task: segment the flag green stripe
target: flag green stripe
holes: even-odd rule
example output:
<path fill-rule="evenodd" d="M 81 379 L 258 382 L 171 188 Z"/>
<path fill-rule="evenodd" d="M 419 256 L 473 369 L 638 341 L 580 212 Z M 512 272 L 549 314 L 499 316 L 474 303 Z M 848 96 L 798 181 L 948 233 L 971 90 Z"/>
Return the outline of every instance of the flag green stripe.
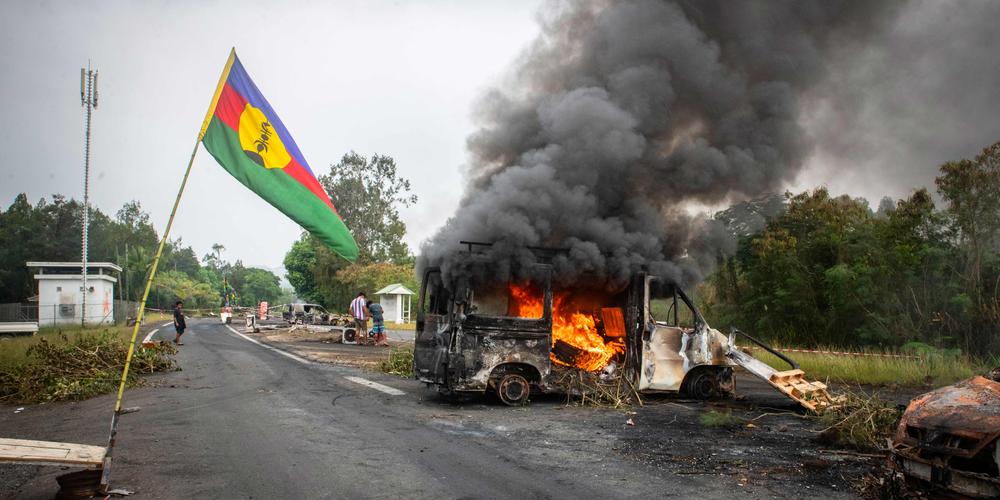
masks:
<path fill-rule="evenodd" d="M 232 175 L 243 184 L 325 243 L 337 254 L 352 262 L 358 258 L 358 250 L 352 235 L 341 219 L 321 200 L 300 183 L 279 169 L 267 169 L 250 160 L 242 150 L 237 134 L 217 117 L 213 117 L 203 138 L 203 143 L 211 155 Z"/>

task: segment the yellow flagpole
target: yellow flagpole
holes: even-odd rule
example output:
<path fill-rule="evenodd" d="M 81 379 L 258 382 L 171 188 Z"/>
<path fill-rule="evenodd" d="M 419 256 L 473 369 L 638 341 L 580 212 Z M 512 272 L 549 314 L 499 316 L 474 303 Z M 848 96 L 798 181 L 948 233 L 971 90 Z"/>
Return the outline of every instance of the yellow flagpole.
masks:
<path fill-rule="evenodd" d="M 204 136 L 215 110 L 218 100 L 235 58 L 235 49 L 233 48 L 225 66 L 194 146 L 167 223 L 153 260 L 139 307 L 117 393 L 106 454 L 103 462 L 100 486 L 100 491 L 106 494 L 108 490 L 110 481 L 111 464 L 124 392 L 139 330 L 144 316 L 146 302 L 167 240 L 181 199 L 188 180 L 199 145 Z"/>

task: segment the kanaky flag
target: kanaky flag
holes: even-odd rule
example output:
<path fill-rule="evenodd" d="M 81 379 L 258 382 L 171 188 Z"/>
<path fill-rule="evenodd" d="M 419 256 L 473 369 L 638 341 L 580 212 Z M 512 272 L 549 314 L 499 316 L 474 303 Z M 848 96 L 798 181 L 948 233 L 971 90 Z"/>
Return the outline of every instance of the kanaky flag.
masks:
<path fill-rule="evenodd" d="M 314 175 L 287 129 L 247 73 L 233 50 L 225 66 L 200 133 L 200 141 L 221 166 L 244 185 L 303 227 L 341 256 L 352 262 L 358 258 L 358 248 L 352 235 L 340 217 L 329 197 Z"/>

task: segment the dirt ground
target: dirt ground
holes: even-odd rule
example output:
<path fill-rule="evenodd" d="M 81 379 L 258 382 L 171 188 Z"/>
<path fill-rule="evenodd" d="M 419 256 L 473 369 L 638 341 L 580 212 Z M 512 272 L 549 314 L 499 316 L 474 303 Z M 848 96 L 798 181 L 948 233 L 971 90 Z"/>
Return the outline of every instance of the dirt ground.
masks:
<path fill-rule="evenodd" d="M 293 329 L 285 328 L 274 330 L 263 329 L 257 333 L 247 333 L 247 335 L 298 355 L 312 361 L 370 369 L 375 369 L 380 362 L 388 359 L 392 347 L 412 347 L 412 341 L 389 340 L 389 346 L 359 345 L 341 343 L 341 333 L 337 330 L 326 332 L 309 329 L 301 326 Z"/>

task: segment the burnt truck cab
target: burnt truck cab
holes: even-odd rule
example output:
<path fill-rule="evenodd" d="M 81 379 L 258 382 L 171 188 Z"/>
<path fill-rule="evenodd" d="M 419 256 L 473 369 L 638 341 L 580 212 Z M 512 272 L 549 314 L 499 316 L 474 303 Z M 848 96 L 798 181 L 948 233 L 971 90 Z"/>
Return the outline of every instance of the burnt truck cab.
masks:
<path fill-rule="evenodd" d="M 509 405 L 526 404 L 530 392 L 566 392 L 565 375 L 574 368 L 602 378 L 623 377 L 639 392 L 683 392 L 698 398 L 729 395 L 734 389 L 732 361 L 728 356 L 730 340 L 717 330 L 710 328 L 692 301 L 674 282 L 645 273 L 636 273 L 620 291 L 596 293 L 577 289 L 553 290 L 551 266 L 534 263 L 528 280 L 504 283 L 466 278 L 446 282 L 439 267 L 424 270 L 417 317 L 414 352 L 414 378 L 438 388 L 443 393 L 482 393 L 494 390 L 502 402 Z"/>

